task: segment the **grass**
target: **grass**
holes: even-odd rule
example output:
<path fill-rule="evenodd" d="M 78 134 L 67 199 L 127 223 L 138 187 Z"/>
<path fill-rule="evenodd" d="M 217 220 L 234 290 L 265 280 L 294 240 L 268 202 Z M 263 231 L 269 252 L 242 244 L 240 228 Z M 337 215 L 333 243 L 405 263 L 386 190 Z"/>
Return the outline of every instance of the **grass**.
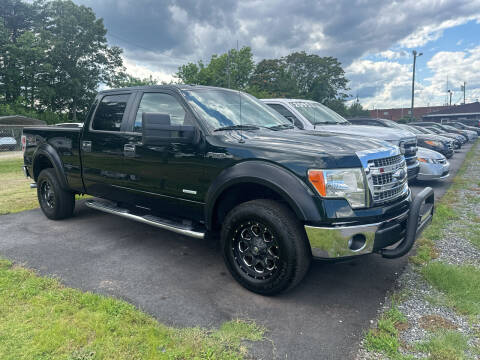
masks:
<path fill-rule="evenodd" d="M 473 266 L 455 266 L 432 260 L 438 258 L 438 252 L 435 246 L 435 242 L 445 237 L 445 229 L 449 228 L 459 235 L 468 239 L 476 246 L 480 246 L 480 218 L 473 212 L 467 214 L 468 220 L 462 220 L 459 214 L 463 209 L 464 204 L 460 202 L 459 191 L 466 189 L 480 189 L 480 182 L 476 179 L 467 178 L 467 170 L 477 155 L 478 143 L 470 151 L 447 193 L 436 205 L 436 211 L 432 222 L 417 241 L 417 248 L 414 256 L 410 256 L 410 261 L 429 283 L 439 290 L 439 294 L 434 297 L 430 297 L 429 302 L 442 306 L 449 306 L 462 314 L 469 316 L 474 322 L 478 321 L 480 314 L 480 269 Z M 381 315 L 376 328 L 369 331 L 365 339 L 365 346 L 367 350 L 381 353 L 394 360 L 403 359 L 410 357 L 401 352 L 402 345 L 399 339 L 399 332 L 403 326 L 408 326 L 403 316 L 394 304 L 405 301 L 408 296 L 408 289 L 402 289 L 391 296 L 392 306 L 388 311 Z M 467 349 L 480 356 L 480 345 L 475 345 L 469 349 L 467 337 L 455 329 L 443 319 L 432 314 L 428 320 L 430 336 L 428 340 L 416 345 L 417 350 L 428 354 L 428 359 L 435 360 L 466 359 Z M 477 205 L 480 201 L 480 190 L 478 196 L 470 197 L 465 200 L 471 204 Z"/>
<path fill-rule="evenodd" d="M 421 351 L 429 354 L 428 360 L 453 360 L 466 359 L 466 355 L 465 353 L 468 349 L 468 339 L 462 334 L 456 331 L 441 331 L 435 333 L 428 341 L 418 344 L 417 348 Z"/>
<path fill-rule="evenodd" d="M 34 180 L 25 178 L 22 168 L 23 162 L 22 153 L 16 153 L 11 156 L 3 154 L 0 157 L 0 215 L 19 212 L 32 209 L 39 207 L 37 197 L 37 193 L 35 189 L 31 189 L 29 185 Z M 77 194 L 76 199 L 87 197 L 78 195 Z"/>
<path fill-rule="evenodd" d="M 407 320 L 403 314 L 399 311 L 395 305 L 392 305 L 389 310 L 382 314 L 377 324 L 377 328 L 368 331 L 365 341 L 365 346 L 367 350 L 382 353 L 393 359 L 404 359 L 405 357 L 399 353 L 400 344 L 398 336 L 399 328 L 407 325 Z"/>
<path fill-rule="evenodd" d="M 444 293 L 449 304 L 458 311 L 463 314 L 476 316 L 480 315 L 480 269 L 473 266 L 458 266 L 446 264 L 439 262 L 432 262 L 422 267 L 421 272 L 431 284 Z"/>
<path fill-rule="evenodd" d="M 262 339 L 264 330 L 253 322 L 236 320 L 225 323 L 217 330 L 210 331 L 200 328 L 188 328 L 180 329 L 164 326 L 126 302 L 116 299 L 63 287 L 57 280 L 38 276 L 32 271 L 16 266 L 6 260 L 0 260 L 0 358 L 4 360 L 35 359 L 93 360 L 99 359 L 241 359 L 248 353 L 243 341 L 257 341 Z"/>
<path fill-rule="evenodd" d="M 25 178 L 21 167 L 23 164 L 23 158 L 0 157 L 0 215 L 18 212 L 31 209 L 38 207 L 38 203 L 35 190 L 29 188 L 29 184 L 33 181 Z"/>

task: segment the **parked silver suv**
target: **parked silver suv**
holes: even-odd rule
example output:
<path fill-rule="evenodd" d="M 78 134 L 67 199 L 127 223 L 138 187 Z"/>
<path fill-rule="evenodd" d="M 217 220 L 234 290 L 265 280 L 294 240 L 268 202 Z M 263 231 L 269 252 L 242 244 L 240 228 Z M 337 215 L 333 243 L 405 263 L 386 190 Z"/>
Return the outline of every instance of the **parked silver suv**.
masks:
<path fill-rule="evenodd" d="M 262 101 L 291 121 L 297 128 L 302 129 L 360 136 L 378 139 L 387 141 L 400 147 L 406 161 L 408 172 L 408 179 L 411 180 L 415 179 L 419 171 L 419 165 L 416 154 L 417 152 L 417 142 L 416 135 L 408 131 L 399 129 L 381 128 L 373 126 L 354 125 L 332 110 L 318 102 L 300 99 L 285 99 L 262 99 Z"/>

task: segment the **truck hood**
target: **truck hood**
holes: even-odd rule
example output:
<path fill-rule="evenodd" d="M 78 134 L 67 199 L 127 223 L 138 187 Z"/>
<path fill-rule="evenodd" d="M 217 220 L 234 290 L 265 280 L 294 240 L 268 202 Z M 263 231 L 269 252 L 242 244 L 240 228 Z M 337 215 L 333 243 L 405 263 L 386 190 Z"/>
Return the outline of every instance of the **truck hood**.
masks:
<path fill-rule="evenodd" d="M 245 158 L 259 157 L 281 163 L 290 161 L 314 164 L 319 166 L 348 167 L 362 166 L 356 152 L 398 152 L 398 148 L 384 141 L 356 136 L 340 135 L 318 131 L 305 131 L 289 130 L 275 131 L 264 129 L 249 131 L 226 131 L 221 135 L 215 135 L 209 138 L 215 145 L 228 148 L 230 152 L 236 154 L 240 157 Z"/>
<path fill-rule="evenodd" d="M 333 133 L 350 135 L 357 136 L 362 136 L 389 141 L 398 141 L 406 139 L 414 139 L 416 135 L 406 130 L 389 128 L 385 127 L 372 126 L 360 125 L 316 125 L 315 129 L 327 132 Z"/>

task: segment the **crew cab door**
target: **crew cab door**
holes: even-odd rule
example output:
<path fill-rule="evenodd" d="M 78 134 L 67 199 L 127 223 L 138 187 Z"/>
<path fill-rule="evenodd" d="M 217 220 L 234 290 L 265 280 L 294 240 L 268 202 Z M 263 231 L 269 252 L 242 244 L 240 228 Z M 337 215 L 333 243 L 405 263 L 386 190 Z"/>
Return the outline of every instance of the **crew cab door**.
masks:
<path fill-rule="evenodd" d="M 83 180 L 88 194 L 114 200 L 122 199 L 122 188 L 128 180 L 129 174 L 125 167 L 124 156 L 125 145 L 129 143 L 129 136 L 125 133 L 128 117 L 134 98 L 135 92 L 123 92 L 109 93 L 100 96 L 97 100 L 97 106 L 89 122 L 85 125 L 80 144 Z"/>
<path fill-rule="evenodd" d="M 128 127 L 128 144 L 131 148 L 131 152 L 125 154 L 124 161 L 130 175 L 125 186 L 138 204 L 153 209 L 163 211 L 183 217 L 203 218 L 203 203 L 207 187 L 202 180 L 204 176 L 204 152 L 198 142 L 182 143 L 173 141 L 157 146 L 142 145 L 142 112 L 166 114 L 170 116 L 171 125 L 182 126 L 195 126 L 195 119 L 181 97 L 173 91 L 165 90 L 150 90 L 140 91 L 137 96 Z"/>

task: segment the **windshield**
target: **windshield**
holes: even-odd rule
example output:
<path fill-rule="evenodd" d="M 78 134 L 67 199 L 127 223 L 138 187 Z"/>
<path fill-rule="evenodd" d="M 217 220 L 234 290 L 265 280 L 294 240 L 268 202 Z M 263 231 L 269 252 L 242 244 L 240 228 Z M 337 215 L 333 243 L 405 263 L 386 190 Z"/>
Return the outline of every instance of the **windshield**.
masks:
<path fill-rule="evenodd" d="M 350 123 L 341 116 L 327 107 L 319 103 L 313 102 L 299 101 L 297 102 L 290 102 L 290 104 L 310 122 L 314 125 L 321 124 L 341 124 L 346 125 Z"/>
<path fill-rule="evenodd" d="M 443 125 L 443 127 L 449 130 L 453 130 L 457 131 L 458 129 L 455 128 L 455 127 L 447 125 Z"/>
<path fill-rule="evenodd" d="M 404 125 L 398 125 L 398 127 L 403 128 L 401 129 L 407 130 L 413 133 L 418 134 L 424 134 L 420 130 L 412 126 Z"/>
<path fill-rule="evenodd" d="M 436 134 L 439 134 L 443 132 L 439 129 L 433 127 L 429 127 L 425 130 L 432 132 Z"/>
<path fill-rule="evenodd" d="M 182 93 L 189 104 L 206 123 L 210 130 L 217 130 L 223 128 L 248 127 L 252 128 L 259 127 L 277 128 L 282 126 L 291 127 L 291 123 L 282 116 L 252 96 L 238 91 L 215 89 L 199 89 L 197 90 L 183 90 Z"/>

